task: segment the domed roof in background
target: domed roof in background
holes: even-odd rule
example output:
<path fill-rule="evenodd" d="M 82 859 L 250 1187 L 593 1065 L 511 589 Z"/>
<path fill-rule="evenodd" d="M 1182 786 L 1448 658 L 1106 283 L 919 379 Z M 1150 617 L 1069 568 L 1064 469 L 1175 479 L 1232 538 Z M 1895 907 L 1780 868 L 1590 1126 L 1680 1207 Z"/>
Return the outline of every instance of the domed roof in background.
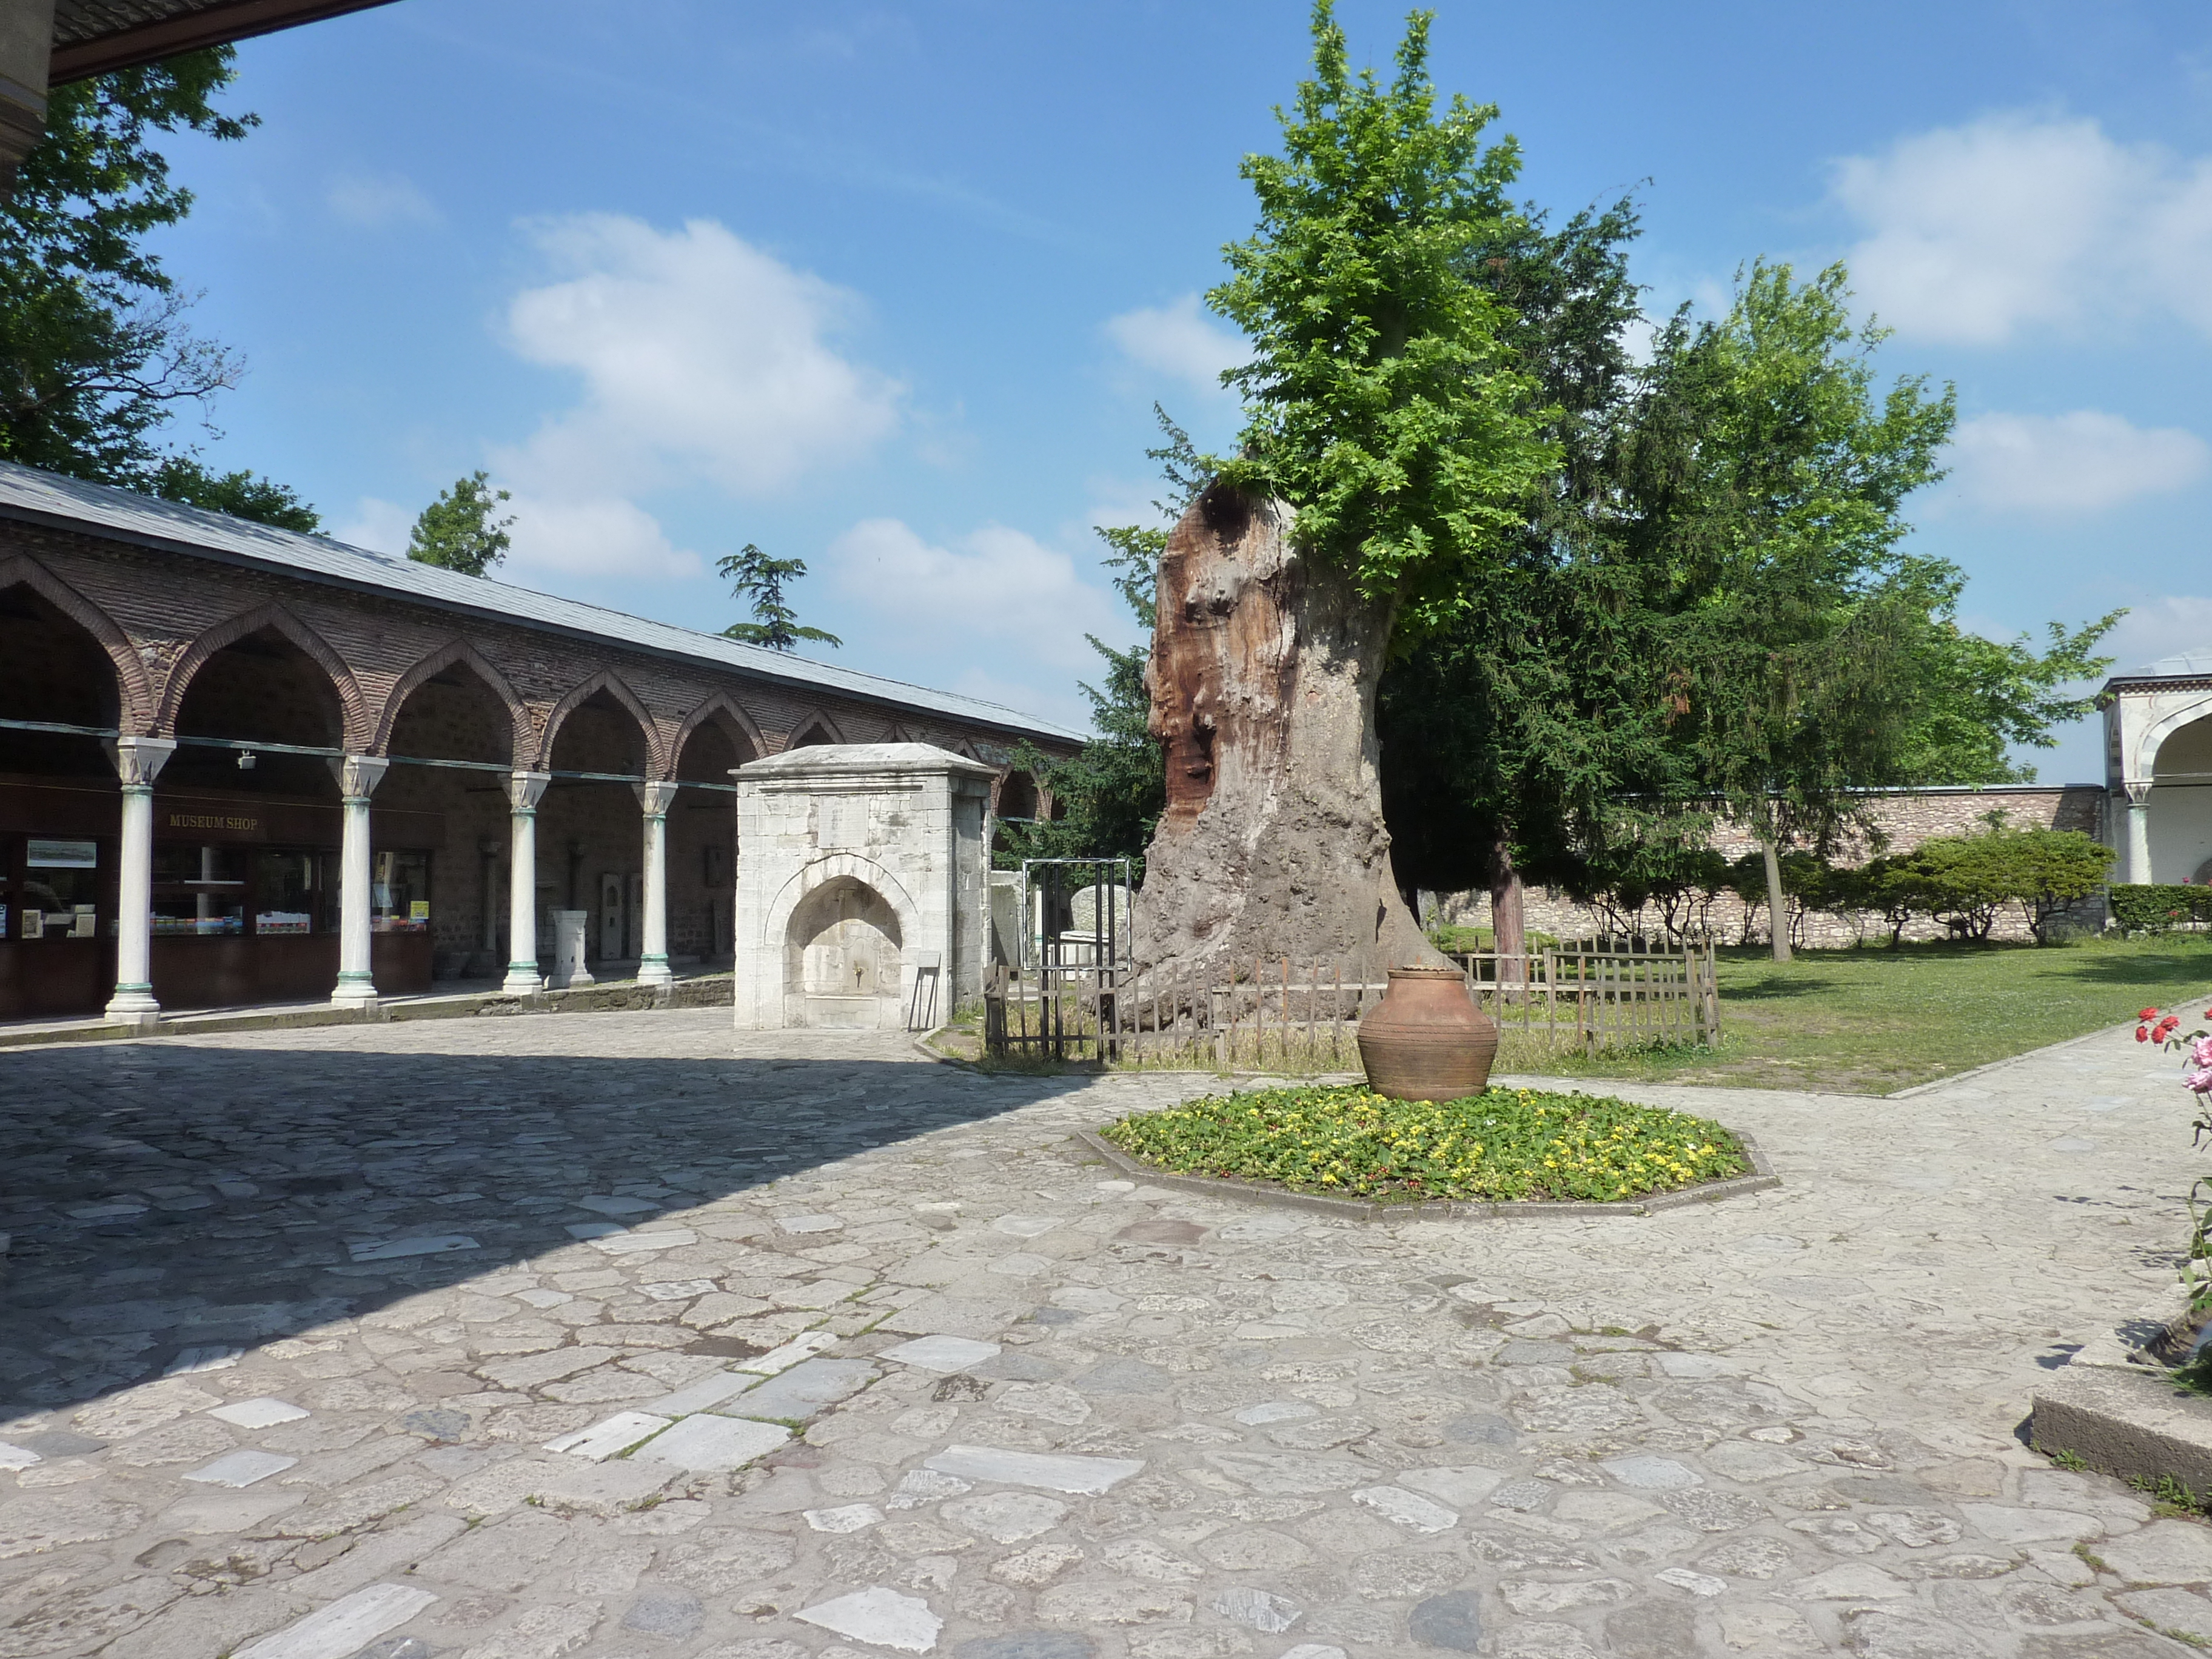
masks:
<path fill-rule="evenodd" d="M 2212 650 L 2171 655 L 2133 669 L 2124 671 L 2114 678 L 2128 679 L 2212 676 Z"/>

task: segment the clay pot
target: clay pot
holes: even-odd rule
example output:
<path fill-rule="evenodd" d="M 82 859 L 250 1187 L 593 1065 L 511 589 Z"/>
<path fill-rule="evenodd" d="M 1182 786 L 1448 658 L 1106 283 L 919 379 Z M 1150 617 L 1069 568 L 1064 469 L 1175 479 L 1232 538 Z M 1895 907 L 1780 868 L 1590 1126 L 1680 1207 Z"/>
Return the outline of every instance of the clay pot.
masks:
<path fill-rule="evenodd" d="M 1370 1088 L 1377 1094 L 1400 1099 L 1444 1102 L 1478 1093 L 1486 1088 L 1499 1040 L 1496 1023 L 1477 1006 L 1458 968 L 1391 968 L 1383 1000 L 1358 1023 L 1358 1041 Z"/>

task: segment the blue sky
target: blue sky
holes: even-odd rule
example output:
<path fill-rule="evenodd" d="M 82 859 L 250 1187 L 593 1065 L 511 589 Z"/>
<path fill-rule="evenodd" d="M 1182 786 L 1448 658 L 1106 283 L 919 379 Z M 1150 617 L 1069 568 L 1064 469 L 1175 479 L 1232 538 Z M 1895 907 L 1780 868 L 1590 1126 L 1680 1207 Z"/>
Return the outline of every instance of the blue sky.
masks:
<path fill-rule="evenodd" d="M 1134 637 L 1097 568 L 1091 526 L 1145 514 L 1154 398 L 1214 447 L 1235 431 L 1235 405 L 1211 383 L 1236 344 L 1195 303 L 1252 216 L 1239 157 L 1267 146 L 1309 50 L 1298 5 L 753 4 L 728 0 L 405 0 L 243 46 L 233 101 L 264 122 L 244 143 L 173 149 L 199 207 L 161 246 L 205 332 L 242 351 L 249 373 L 216 407 L 208 459 L 294 483 L 345 538 L 397 550 L 415 513 L 460 472 L 484 466 L 516 496 L 515 580 L 700 628 L 737 619 L 712 562 L 748 542 L 811 565 L 794 597 L 804 618 L 843 635 L 842 662 L 1070 718 L 1094 663 L 1082 635 Z M 1915 502 L 1919 544 L 1969 571 L 1968 621 L 1996 634 L 2135 606 L 2112 647 L 2126 665 L 2212 635 L 2212 12 L 2189 3 L 1861 3 L 1442 5 L 1433 35 L 1438 85 L 1495 104 L 1526 153 L 1525 195 L 1560 213 L 1634 189 L 1646 214 L 1636 266 L 1655 309 L 1724 304 L 1733 271 L 1758 254 L 1811 264 L 1848 257 L 1862 300 L 1896 329 L 1887 367 L 1957 382 L 1963 419 L 1953 480 Z M 1403 11 L 1346 3 L 1355 54 L 1387 63 Z M 2040 763 L 2046 781 L 2101 775 L 2087 723 Z"/>

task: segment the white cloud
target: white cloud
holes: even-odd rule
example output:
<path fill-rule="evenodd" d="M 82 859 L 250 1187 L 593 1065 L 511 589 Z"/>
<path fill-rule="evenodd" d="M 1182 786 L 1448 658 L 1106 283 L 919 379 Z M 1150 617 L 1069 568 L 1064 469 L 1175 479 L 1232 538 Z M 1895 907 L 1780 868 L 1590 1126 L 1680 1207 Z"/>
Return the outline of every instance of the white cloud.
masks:
<path fill-rule="evenodd" d="M 543 222 L 532 227 L 533 240 L 562 280 L 520 293 L 508 307 L 512 344 L 528 361 L 580 373 L 586 394 L 577 407 L 550 421 L 506 465 L 518 482 L 536 490 L 592 480 L 620 490 L 678 479 L 704 479 L 738 495 L 756 496 L 784 489 L 809 471 L 863 453 L 896 425 L 901 387 L 833 349 L 829 338 L 860 311 L 856 296 L 758 251 L 714 221 L 696 220 L 666 234 L 631 217 L 598 214 Z"/>
<path fill-rule="evenodd" d="M 2114 672 L 2124 672 L 2137 669 L 2164 658 L 2185 653 L 2203 655 L 2212 639 L 2212 598 L 2165 594 L 2133 605 L 2100 647 L 2100 653 L 2115 658 Z"/>
<path fill-rule="evenodd" d="M 1241 365 L 1249 358 L 1249 345 L 1242 337 L 1214 323 L 1201 310 L 1199 296 L 1194 292 L 1162 307 L 1139 308 L 1109 318 L 1104 325 L 1108 335 L 1123 354 L 1141 368 L 1181 379 L 1200 390 L 1221 393 L 1220 373 Z"/>
<path fill-rule="evenodd" d="M 379 228 L 398 225 L 436 223 L 441 216 L 434 205 L 413 182 L 398 174 L 343 176 L 331 181 L 325 198 L 331 212 L 341 221 L 364 228 Z"/>
<path fill-rule="evenodd" d="M 1963 502 L 1989 510 L 2029 512 L 2089 512 L 2112 507 L 2138 497 L 2185 488 L 2204 475 L 2212 453 L 2204 441 L 2183 428 L 2141 428 L 2118 416 L 2092 410 L 2051 416 L 1989 413 L 1960 423 L 1951 456 L 1951 491 Z"/>
<path fill-rule="evenodd" d="M 2077 328 L 2118 315 L 2166 311 L 2212 334 L 2212 157 L 2185 161 L 2156 146 L 2118 143 L 2094 121 L 2009 113 L 1903 138 L 1881 155 L 1850 157 L 1836 164 L 1832 195 L 1866 229 L 1848 258 L 1858 296 L 1899 333 L 1926 339 L 1998 345 L 2030 326 Z"/>
<path fill-rule="evenodd" d="M 515 518 L 508 560 L 495 574 L 521 578 L 536 570 L 583 576 L 613 574 L 643 580 L 678 580 L 702 574 L 703 562 L 696 553 L 674 547 L 657 520 L 631 501 L 612 495 L 574 495 L 544 498 L 518 494 L 506 508 Z"/>
<path fill-rule="evenodd" d="M 897 618 L 910 627 L 943 629 L 951 635 L 1022 641 L 1042 661 L 1087 667 L 1093 659 L 1083 636 L 1088 632 L 1110 637 L 1128 631 L 1112 596 L 1081 579 L 1073 558 L 1006 526 L 987 526 L 959 539 L 957 548 L 932 544 L 898 519 L 872 519 L 860 522 L 833 541 L 826 550 L 826 564 L 843 593 L 868 608 Z"/>
<path fill-rule="evenodd" d="M 330 532 L 335 539 L 348 544 L 396 556 L 405 554 L 417 514 L 395 502 L 373 497 L 360 497 L 350 516 L 337 524 Z"/>

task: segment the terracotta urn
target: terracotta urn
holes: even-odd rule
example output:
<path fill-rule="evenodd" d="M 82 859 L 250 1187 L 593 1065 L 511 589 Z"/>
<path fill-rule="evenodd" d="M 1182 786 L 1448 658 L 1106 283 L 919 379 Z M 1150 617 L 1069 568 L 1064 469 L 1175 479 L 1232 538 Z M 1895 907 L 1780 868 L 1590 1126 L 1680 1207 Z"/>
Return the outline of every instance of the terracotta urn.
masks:
<path fill-rule="evenodd" d="M 1381 1003 L 1358 1023 L 1358 1041 L 1369 1085 L 1376 1093 L 1391 1098 L 1444 1102 L 1478 1093 L 1486 1088 L 1499 1040 L 1496 1023 L 1478 1007 L 1457 968 L 1390 968 L 1388 988 Z"/>

